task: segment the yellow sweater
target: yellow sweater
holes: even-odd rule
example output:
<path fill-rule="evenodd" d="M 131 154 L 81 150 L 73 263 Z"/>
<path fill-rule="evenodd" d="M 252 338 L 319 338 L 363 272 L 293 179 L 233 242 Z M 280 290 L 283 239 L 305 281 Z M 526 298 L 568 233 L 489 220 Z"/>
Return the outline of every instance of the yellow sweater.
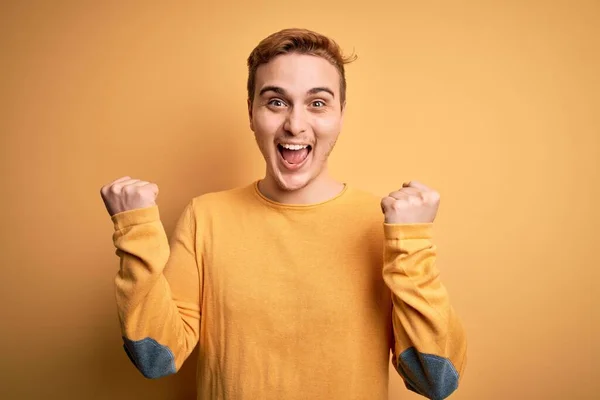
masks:
<path fill-rule="evenodd" d="M 463 328 L 450 303 L 436 266 L 436 248 L 432 241 L 432 224 L 384 224 L 378 197 L 346 185 L 343 191 L 333 199 L 313 205 L 286 205 L 270 201 L 259 192 L 256 181 L 247 186 L 196 197 L 186 206 L 169 240 L 161 223 L 157 206 L 123 212 L 112 216 L 115 229 L 113 237 L 121 263 L 116 279 L 116 297 L 125 351 L 146 378 L 157 378 L 177 372 L 196 345 L 200 344 L 197 365 L 197 399 L 260 400 L 267 399 L 387 400 L 389 358 L 409 389 L 432 399 L 444 399 L 456 389 L 466 363 L 466 341 Z"/>

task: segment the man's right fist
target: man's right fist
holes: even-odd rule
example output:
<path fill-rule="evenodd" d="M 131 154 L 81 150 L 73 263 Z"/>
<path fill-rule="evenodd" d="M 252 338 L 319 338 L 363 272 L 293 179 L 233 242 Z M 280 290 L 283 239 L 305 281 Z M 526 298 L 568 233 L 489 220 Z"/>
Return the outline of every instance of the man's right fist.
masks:
<path fill-rule="evenodd" d="M 118 213 L 135 209 L 150 207 L 156 205 L 155 201 L 159 192 L 158 185 L 137 179 L 132 179 L 128 176 L 124 176 L 102 187 L 100 192 L 108 213 L 112 216 Z"/>

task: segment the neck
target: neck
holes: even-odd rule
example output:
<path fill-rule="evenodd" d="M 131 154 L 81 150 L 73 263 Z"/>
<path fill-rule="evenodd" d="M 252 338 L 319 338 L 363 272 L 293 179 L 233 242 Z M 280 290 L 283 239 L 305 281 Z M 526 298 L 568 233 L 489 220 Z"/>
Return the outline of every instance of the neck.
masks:
<path fill-rule="evenodd" d="M 285 204 L 313 204 L 326 201 L 338 195 L 344 189 L 344 184 L 337 181 L 325 173 L 313 179 L 305 186 L 296 190 L 285 190 L 280 187 L 272 177 L 268 175 L 258 183 L 258 188 L 263 195 L 271 200 Z"/>

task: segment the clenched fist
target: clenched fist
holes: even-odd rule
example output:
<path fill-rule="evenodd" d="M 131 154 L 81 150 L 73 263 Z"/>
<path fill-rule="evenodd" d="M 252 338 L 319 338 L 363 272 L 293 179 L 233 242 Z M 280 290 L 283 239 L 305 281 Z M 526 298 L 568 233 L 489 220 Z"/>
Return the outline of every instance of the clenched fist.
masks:
<path fill-rule="evenodd" d="M 112 216 L 118 213 L 135 209 L 148 207 L 156 205 L 155 201 L 159 191 L 158 185 L 137 179 L 132 179 L 128 176 L 124 176 L 106 185 L 101 188 L 101 195 L 108 213 Z"/>
<path fill-rule="evenodd" d="M 401 189 L 391 193 L 381 201 L 381 207 L 384 214 L 386 223 L 395 224 L 426 223 L 432 223 L 436 216 L 440 200 L 440 195 L 435 191 L 421 183 L 416 181 L 412 181 L 403 184 Z"/>

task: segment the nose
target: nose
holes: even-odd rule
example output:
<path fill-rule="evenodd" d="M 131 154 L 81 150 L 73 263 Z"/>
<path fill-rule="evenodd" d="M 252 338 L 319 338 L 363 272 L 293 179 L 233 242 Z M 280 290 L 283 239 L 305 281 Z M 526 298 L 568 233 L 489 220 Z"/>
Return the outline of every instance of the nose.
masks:
<path fill-rule="evenodd" d="M 284 125 L 284 130 L 290 134 L 295 136 L 302 133 L 306 131 L 307 127 L 307 121 L 306 116 L 304 110 L 300 107 L 292 107 L 288 113 Z"/>

